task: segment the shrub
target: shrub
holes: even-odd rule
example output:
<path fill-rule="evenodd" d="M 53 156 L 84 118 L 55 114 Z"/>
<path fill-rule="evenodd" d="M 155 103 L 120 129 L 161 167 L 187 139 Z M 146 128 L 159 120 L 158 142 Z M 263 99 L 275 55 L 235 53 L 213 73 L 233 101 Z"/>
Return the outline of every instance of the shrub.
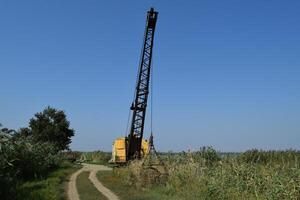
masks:
<path fill-rule="evenodd" d="M 14 137 L 13 135 L 1 132 L 0 143 L 0 197 L 13 198 L 9 197 L 14 191 L 18 183 L 24 180 L 45 176 L 50 171 L 59 165 L 60 161 L 60 156 L 56 153 L 57 151 L 56 147 L 52 144 L 48 143 L 33 143 L 30 138 L 18 137 Z"/>
<path fill-rule="evenodd" d="M 193 152 L 192 151 L 192 155 L 193 159 L 197 162 L 200 162 L 204 160 L 207 164 L 212 164 L 216 162 L 221 160 L 221 158 L 217 152 L 216 150 L 209 146 L 207 147 L 203 146 L 205 147 L 201 147 L 199 151 Z"/>

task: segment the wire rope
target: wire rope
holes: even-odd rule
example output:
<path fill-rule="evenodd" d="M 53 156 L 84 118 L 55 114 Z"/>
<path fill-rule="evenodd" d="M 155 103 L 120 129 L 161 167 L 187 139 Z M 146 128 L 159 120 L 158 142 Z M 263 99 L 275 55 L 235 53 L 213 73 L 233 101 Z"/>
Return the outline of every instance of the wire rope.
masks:
<path fill-rule="evenodd" d="M 153 58 L 152 60 L 151 67 L 151 71 L 150 80 L 151 78 L 150 89 L 151 90 L 150 93 L 151 97 L 150 98 L 151 102 L 150 119 L 150 132 L 152 135 L 153 129 L 153 84 L 154 86 L 153 79 L 154 74 L 153 71 L 154 71 L 153 68 Z"/>

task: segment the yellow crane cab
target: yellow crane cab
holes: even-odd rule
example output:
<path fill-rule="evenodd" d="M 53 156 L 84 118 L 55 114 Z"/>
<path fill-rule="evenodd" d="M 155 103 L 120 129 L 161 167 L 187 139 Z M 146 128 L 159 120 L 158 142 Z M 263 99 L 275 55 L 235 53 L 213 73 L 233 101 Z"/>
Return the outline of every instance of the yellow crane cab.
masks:
<path fill-rule="evenodd" d="M 128 141 L 126 137 L 119 137 L 113 142 L 112 147 L 112 159 L 109 161 L 112 163 L 121 164 L 125 164 L 127 161 L 126 157 L 126 153 L 127 143 Z M 141 157 L 142 157 L 148 153 L 149 146 L 149 142 L 147 140 L 143 139 L 142 138 L 141 151 Z"/>

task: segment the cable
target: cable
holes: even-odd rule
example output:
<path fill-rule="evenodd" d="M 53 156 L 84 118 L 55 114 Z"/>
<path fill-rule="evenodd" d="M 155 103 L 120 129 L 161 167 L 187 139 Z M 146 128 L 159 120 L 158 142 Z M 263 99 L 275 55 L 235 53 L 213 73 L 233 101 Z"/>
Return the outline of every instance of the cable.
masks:
<path fill-rule="evenodd" d="M 151 78 L 150 77 L 151 81 L 150 85 L 151 89 L 150 87 L 151 92 L 150 90 L 151 100 L 150 98 L 151 102 L 151 109 L 150 113 L 151 111 L 150 118 L 151 118 L 150 121 L 151 119 L 150 125 L 151 135 L 153 131 L 153 75 L 154 77 L 153 68 L 153 60 L 152 58 L 151 68 L 151 72 L 152 76 L 150 76 Z"/>
<path fill-rule="evenodd" d="M 131 114 L 131 110 L 129 108 L 129 111 L 127 121 L 126 129 L 125 134 L 125 138 L 128 134 L 129 122 Z"/>

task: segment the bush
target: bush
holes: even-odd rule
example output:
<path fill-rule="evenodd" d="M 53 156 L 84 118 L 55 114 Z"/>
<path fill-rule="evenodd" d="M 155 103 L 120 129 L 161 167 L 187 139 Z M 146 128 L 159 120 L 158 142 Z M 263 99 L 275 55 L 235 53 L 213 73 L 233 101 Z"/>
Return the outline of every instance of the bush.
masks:
<path fill-rule="evenodd" d="M 68 121 L 64 112 L 50 107 L 47 107 L 44 111 L 36 114 L 31 120 L 28 128 L 21 128 L 18 132 L 6 128 L 2 128 L 2 124 L 0 124 L 0 199 L 12 199 L 15 197 L 14 193 L 18 185 L 27 180 L 45 177 L 50 172 L 59 166 L 62 159 L 61 151 L 69 148 L 69 144 L 71 143 L 71 138 L 74 134 L 74 130 L 69 128 L 70 122 Z"/>
<path fill-rule="evenodd" d="M 216 150 L 209 146 L 207 147 L 203 146 L 205 147 L 201 147 L 199 151 L 193 152 L 192 151 L 192 156 L 195 161 L 198 162 L 204 161 L 205 162 L 208 164 L 212 164 L 216 162 L 221 160 L 221 158 L 217 152 Z"/>
<path fill-rule="evenodd" d="M 60 157 L 57 153 L 56 147 L 52 144 L 46 143 L 33 143 L 29 138 L 19 137 L 1 132 L 0 143 L 0 197 L 7 197 L 11 195 L 14 191 L 18 183 L 22 181 L 47 175 L 50 171 L 59 165 L 60 161 Z"/>
<path fill-rule="evenodd" d="M 58 166 L 60 161 L 60 157 L 56 152 L 56 148 L 53 144 L 47 143 L 37 143 L 35 144 L 29 144 L 25 149 L 21 147 L 19 152 L 17 152 L 16 157 L 17 158 L 13 163 L 14 166 L 18 169 L 19 169 L 19 173 L 17 175 L 18 177 L 26 180 L 28 179 L 35 178 L 39 178 L 45 176 L 48 172 L 52 170 Z"/>

